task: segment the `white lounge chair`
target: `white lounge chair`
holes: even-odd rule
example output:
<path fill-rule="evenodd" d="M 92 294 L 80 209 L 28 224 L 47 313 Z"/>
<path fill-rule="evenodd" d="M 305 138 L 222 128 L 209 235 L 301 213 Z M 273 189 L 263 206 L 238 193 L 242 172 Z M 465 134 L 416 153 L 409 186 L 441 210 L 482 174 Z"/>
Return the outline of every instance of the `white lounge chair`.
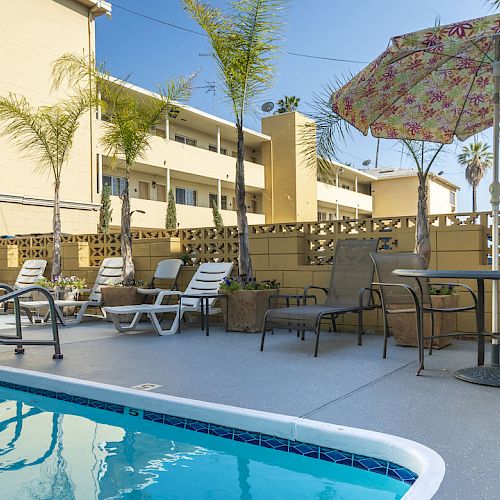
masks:
<path fill-rule="evenodd" d="M 54 300 L 57 317 L 64 326 L 70 326 L 80 323 L 88 307 L 94 307 L 101 308 L 102 302 L 101 287 L 104 285 L 115 285 L 122 281 L 123 269 L 123 257 L 111 257 L 103 260 L 97 275 L 94 286 L 89 290 L 84 290 L 81 292 L 90 292 L 88 300 Z M 20 302 L 20 305 L 27 314 L 30 321 L 34 322 L 32 311 L 44 309 L 48 306 L 48 302 L 43 300 L 35 300 L 33 301 L 26 301 Z M 79 308 L 77 315 L 72 319 L 63 315 L 62 307 L 72 307 Z M 46 312 L 43 322 L 48 319 L 49 312 Z"/>
<path fill-rule="evenodd" d="M 26 260 L 23 265 L 18 275 L 15 283 L 13 287 L 15 290 L 35 285 L 37 281 L 43 277 L 43 274 L 47 265 L 47 261 L 41 259 L 39 260 L 33 259 L 31 260 Z"/>
<path fill-rule="evenodd" d="M 183 264 L 182 259 L 167 259 L 159 262 L 157 266 L 151 282 L 151 288 L 138 288 L 138 293 L 149 296 L 156 296 L 161 292 L 168 289 L 164 288 L 155 287 L 158 280 L 169 281 L 170 283 L 170 290 L 177 290 L 177 283 L 179 274 Z"/>
<path fill-rule="evenodd" d="M 25 261 L 19 273 L 13 286 L 14 291 L 26 287 L 35 285 L 38 280 L 42 278 L 47 265 L 47 261 L 40 259 L 33 259 Z M 4 311 L 6 312 L 8 308 L 8 302 L 5 302 L 3 306 Z M 29 299 L 32 295 L 26 295 L 24 299 Z"/>
<path fill-rule="evenodd" d="M 166 290 L 159 293 L 154 304 L 146 304 L 125 306 L 107 307 L 102 308 L 107 317 L 111 319 L 118 332 L 127 332 L 138 330 L 138 325 L 142 315 L 146 315 L 158 335 L 174 335 L 178 330 L 181 319 L 186 312 L 201 312 L 201 298 L 184 298 L 181 304 L 161 304 L 165 297 L 175 296 L 180 298 L 187 295 L 216 294 L 223 279 L 229 276 L 233 267 L 233 263 L 204 263 L 201 264 L 184 292 Z M 171 327 L 167 330 L 162 329 L 158 316 L 167 313 L 176 313 Z M 212 307 L 216 299 L 211 297 L 208 301 L 208 311 L 203 311 L 207 316 L 219 313 L 222 309 Z M 120 316 L 129 315 L 134 314 L 131 324 L 120 324 Z"/>

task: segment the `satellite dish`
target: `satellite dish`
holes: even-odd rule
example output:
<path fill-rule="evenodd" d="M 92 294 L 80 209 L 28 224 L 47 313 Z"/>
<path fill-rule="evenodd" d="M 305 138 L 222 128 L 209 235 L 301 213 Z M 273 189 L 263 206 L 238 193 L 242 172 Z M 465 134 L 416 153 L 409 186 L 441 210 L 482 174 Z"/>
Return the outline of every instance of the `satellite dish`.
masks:
<path fill-rule="evenodd" d="M 274 107 L 274 103 L 269 101 L 270 102 L 265 102 L 261 107 L 262 111 L 269 113 Z"/>
<path fill-rule="evenodd" d="M 362 162 L 363 167 L 364 165 L 365 167 L 370 165 L 371 164 L 371 160 L 369 159 L 368 159 Z"/>

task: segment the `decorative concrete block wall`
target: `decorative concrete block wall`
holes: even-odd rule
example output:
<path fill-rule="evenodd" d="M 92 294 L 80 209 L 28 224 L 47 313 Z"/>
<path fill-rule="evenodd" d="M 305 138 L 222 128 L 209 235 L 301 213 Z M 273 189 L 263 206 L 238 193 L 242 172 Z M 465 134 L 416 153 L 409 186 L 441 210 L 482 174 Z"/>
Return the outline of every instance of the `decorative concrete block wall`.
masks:
<path fill-rule="evenodd" d="M 331 264 L 337 240 L 348 238 L 380 238 L 380 252 L 414 251 L 415 217 L 393 217 L 381 219 L 368 219 L 322 222 L 250 226 L 250 247 L 254 271 L 258 279 L 279 281 L 283 293 L 299 293 L 308 285 L 328 287 L 331 273 Z M 238 249 L 237 228 L 227 227 L 220 231 L 213 228 L 187 229 L 170 232 L 160 231 L 134 233 L 133 251 L 137 279 L 150 281 L 159 260 L 188 254 L 199 262 L 214 261 L 236 261 Z M 430 216 L 432 253 L 430 267 L 436 269 L 488 269 L 490 222 L 488 213 L 471 213 Z M 64 274 L 85 277 L 89 286 L 93 283 L 100 263 L 104 257 L 120 255 L 120 234 L 102 235 L 65 235 L 62 247 L 62 266 Z M 13 283 L 23 262 L 30 258 L 44 258 L 51 261 L 51 235 L 0 240 L 0 282 Z M 459 314 L 458 330 L 464 332 L 474 330 L 474 312 Z M 382 325 L 380 310 L 366 313 L 366 329 L 379 331 Z M 181 289 L 188 283 L 195 269 L 192 265 L 183 267 L 180 282 Z M 356 315 L 347 315 L 338 323 L 347 329 L 356 325 Z M 486 310 L 491 311 L 491 285 L 487 282 Z M 466 292 L 460 292 L 459 302 L 464 305 L 468 298 Z M 472 287 L 476 283 L 464 282 Z M 47 276 L 51 272 L 48 265 Z"/>

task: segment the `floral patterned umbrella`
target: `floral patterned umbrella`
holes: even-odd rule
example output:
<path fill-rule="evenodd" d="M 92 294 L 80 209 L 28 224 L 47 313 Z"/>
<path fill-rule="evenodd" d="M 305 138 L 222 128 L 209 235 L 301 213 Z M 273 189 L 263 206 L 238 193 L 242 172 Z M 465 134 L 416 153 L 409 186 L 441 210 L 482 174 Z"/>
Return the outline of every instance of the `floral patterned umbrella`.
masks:
<path fill-rule="evenodd" d="M 457 136 L 461 141 L 494 125 L 494 145 L 493 181 L 490 187 L 492 211 L 492 270 L 499 270 L 499 218 L 500 196 L 499 170 L 500 76 L 500 14 L 422 30 L 393 38 L 388 48 L 374 61 L 331 96 L 332 110 L 366 135 L 370 131 L 374 137 L 451 143 Z M 498 334 L 492 339 L 491 362 L 490 366 L 470 369 L 471 376 L 466 379 L 478 383 L 500 386 L 499 283 L 493 280 L 492 289 L 492 332 Z"/>
<path fill-rule="evenodd" d="M 494 58 L 494 36 L 500 33 L 500 15 L 493 15 L 468 21 L 426 29 L 393 38 L 389 47 L 374 61 L 332 96 L 331 103 L 334 111 L 366 135 L 369 129 L 374 137 L 393 139 L 423 140 L 449 144 L 456 135 L 461 141 L 493 125 L 493 89 L 492 62 Z"/>

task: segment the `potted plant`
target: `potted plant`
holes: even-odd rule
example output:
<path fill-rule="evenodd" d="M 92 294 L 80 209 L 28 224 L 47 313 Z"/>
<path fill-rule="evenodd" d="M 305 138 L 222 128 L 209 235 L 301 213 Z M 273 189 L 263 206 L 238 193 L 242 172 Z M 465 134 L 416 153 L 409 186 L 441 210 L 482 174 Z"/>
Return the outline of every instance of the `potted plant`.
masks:
<path fill-rule="evenodd" d="M 222 309 L 228 331 L 250 332 L 254 333 L 262 331 L 265 314 L 269 307 L 269 297 L 278 293 L 279 284 L 275 280 L 269 281 L 259 281 L 253 280 L 246 282 L 242 280 L 233 278 L 225 278 L 220 286 L 220 292 L 227 296 L 227 301 L 222 301 Z"/>
<path fill-rule="evenodd" d="M 138 288 L 148 286 L 142 280 L 134 280 L 129 284 L 125 284 L 123 281 L 113 285 L 102 286 L 101 289 L 102 297 L 104 306 L 108 307 L 140 304 L 144 303 L 145 295 L 138 293 Z"/>
<path fill-rule="evenodd" d="M 61 274 L 50 279 L 44 277 L 38 280 L 35 284 L 53 291 L 56 299 L 63 300 L 77 300 L 80 293 L 86 287 L 86 283 L 85 279 L 79 278 L 76 276 L 72 276 L 66 277 Z M 62 309 L 64 315 L 73 315 L 75 307 L 70 306 L 66 306 Z"/>
<path fill-rule="evenodd" d="M 395 338 L 396 345 L 403 346 L 418 347 L 414 313 L 401 313 L 387 314 L 389 327 Z M 453 308 L 458 306 L 458 295 L 453 292 L 453 288 L 449 286 L 431 286 L 429 291 L 432 305 L 433 308 L 444 309 Z M 434 324 L 434 334 L 439 335 L 456 332 L 456 313 L 433 312 Z M 433 348 L 441 349 L 451 344 L 452 337 L 442 337 L 433 341 Z M 432 330 L 431 313 L 424 313 L 424 336 L 430 336 Z M 408 309 L 408 306 L 403 304 L 394 304 L 387 307 L 392 310 L 403 309 Z M 426 348 L 430 347 L 430 340 L 425 340 L 424 344 Z"/>

